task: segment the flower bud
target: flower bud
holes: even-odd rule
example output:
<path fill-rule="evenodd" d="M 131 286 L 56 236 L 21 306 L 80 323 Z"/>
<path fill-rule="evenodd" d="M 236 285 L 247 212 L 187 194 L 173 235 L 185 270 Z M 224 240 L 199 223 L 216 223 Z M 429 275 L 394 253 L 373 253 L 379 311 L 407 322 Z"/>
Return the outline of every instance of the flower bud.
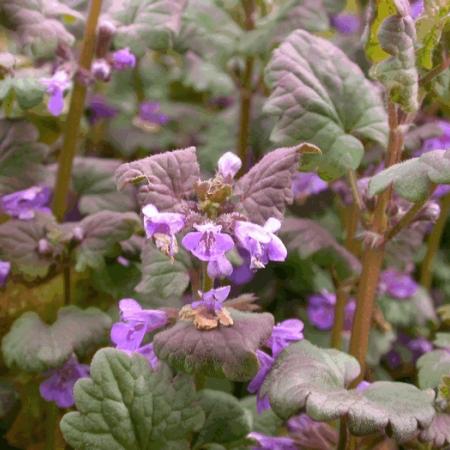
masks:
<path fill-rule="evenodd" d="M 97 34 L 97 41 L 95 53 L 97 58 L 104 58 L 108 52 L 111 45 L 112 40 L 116 31 L 116 26 L 112 22 L 104 20 L 106 21 L 102 21 L 98 27 Z"/>
<path fill-rule="evenodd" d="M 97 80 L 106 82 L 110 80 L 111 74 L 111 67 L 109 63 L 105 60 L 103 59 L 99 59 L 94 61 L 91 68 L 91 72 L 95 79 Z"/>
<path fill-rule="evenodd" d="M 42 255 L 48 255 L 52 253 L 52 248 L 48 240 L 44 238 L 43 238 L 39 240 L 38 245 L 38 253 Z"/>

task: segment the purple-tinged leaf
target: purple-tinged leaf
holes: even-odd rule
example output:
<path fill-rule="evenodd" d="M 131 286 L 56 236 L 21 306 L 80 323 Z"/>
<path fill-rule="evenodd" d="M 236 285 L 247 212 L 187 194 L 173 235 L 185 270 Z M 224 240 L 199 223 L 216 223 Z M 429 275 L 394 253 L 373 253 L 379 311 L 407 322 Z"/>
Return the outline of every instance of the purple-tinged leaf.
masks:
<path fill-rule="evenodd" d="M 182 203 L 194 194 L 194 185 L 200 177 L 200 169 L 197 160 L 195 147 L 190 147 L 185 149 L 162 153 L 129 163 L 122 164 L 116 171 L 116 180 L 119 191 L 129 184 L 143 183 L 139 188 L 138 199 L 141 207 L 150 203 L 156 206 L 159 211 L 176 211 L 182 209 Z"/>
<path fill-rule="evenodd" d="M 198 330 L 191 321 L 180 320 L 171 328 L 156 334 L 153 341 L 156 354 L 159 358 L 175 368 L 190 373 L 199 372 L 209 376 L 224 377 L 234 381 L 248 381 L 255 375 L 258 369 L 258 361 L 256 355 L 256 350 L 267 341 L 271 334 L 274 320 L 271 314 L 248 313 L 230 309 L 230 314 L 234 322 L 232 326 L 226 327 L 222 326 L 206 331 Z"/>
<path fill-rule="evenodd" d="M 307 141 L 320 147 L 324 155 L 305 155 L 302 159 L 302 170 L 313 171 L 318 165 L 319 175 L 326 179 L 334 179 L 359 166 L 364 153 L 363 140 L 371 140 L 384 145 L 387 141 L 387 126 L 386 115 L 382 101 L 376 88 L 367 80 L 359 67 L 348 59 L 344 53 L 327 40 L 314 36 L 303 30 L 296 30 L 274 52 L 266 71 L 266 80 L 273 90 L 265 106 L 265 111 L 279 118 L 270 136 L 276 144 L 293 145 L 298 142 Z"/>
<path fill-rule="evenodd" d="M 238 206 L 242 211 L 251 221 L 263 226 L 267 219 L 274 217 L 281 220 L 283 218 L 286 205 L 292 203 L 293 199 L 292 188 L 292 176 L 296 173 L 299 159 L 302 148 L 315 147 L 305 143 L 291 147 L 281 148 L 274 150 L 266 155 L 242 177 L 238 180 L 235 186 L 235 191 L 238 197 Z"/>
<path fill-rule="evenodd" d="M 48 152 L 47 147 L 43 144 L 36 142 L 39 136 L 38 130 L 30 123 L 20 120 L 12 120 L 2 119 L 0 122 L 0 194 L 8 193 L 24 189 L 43 181 L 45 174 L 45 169 L 43 164 Z"/>
<path fill-rule="evenodd" d="M 91 307 L 84 310 L 72 305 L 59 309 L 56 321 L 50 325 L 46 323 L 33 311 L 26 312 L 15 321 L 10 330 L 2 340 L 2 350 L 6 365 L 10 367 L 17 367 L 26 372 L 41 372 L 51 368 L 59 367 L 74 353 L 82 354 L 90 350 L 97 345 L 105 344 L 111 323 L 110 317 L 98 309 Z"/>
<path fill-rule="evenodd" d="M 335 238 L 324 228 L 316 222 L 309 219 L 291 218 L 287 218 L 283 223 L 280 233 L 289 251 L 297 251 L 301 258 L 308 258 L 313 256 L 316 262 L 327 267 L 335 267 L 338 276 L 344 279 L 350 276 L 360 274 L 361 266 L 357 258 L 337 242 Z"/>
<path fill-rule="evenodd" d="M 133 233 L 140 227 L 140 220 L 136 213 L 123 213 L 108 211 L 103 211 L 98 213 L 88 216 L 76 225 L 81 229 L 82 237 L 80 244 L 75 250 L 76 262 L 76 271 L 82 271 L 88 267 L 95 268 L 101 268 L 104 264 L 104 258 L 107 257 L 119 256 L 121 252 L 120 242 L 130 238 Z"/>
<path fill-rule="evenodd" d="M 450 445 L 450 414 L 444 413 L 437 413 L 429 427 L 421 432 L 419 437 L 421 441 L 430 442 L 433 444 L 433 447 L 442 448 L 447 445 Z"/>
<path fill-rule="evenodd" d="M 408 160 L 394 165 L 376 174 L 370 179 L 368 192 L 370 196 L 377 195 L 392 185 L 396 193 L 405 199 L 412 202 L 417 202 L 426 199 L 429 194 L 432 183 L 439 184 L 450 184 L 450 150 L 434 150 L 423 154 L 417 158 L 412 158 Z"/>

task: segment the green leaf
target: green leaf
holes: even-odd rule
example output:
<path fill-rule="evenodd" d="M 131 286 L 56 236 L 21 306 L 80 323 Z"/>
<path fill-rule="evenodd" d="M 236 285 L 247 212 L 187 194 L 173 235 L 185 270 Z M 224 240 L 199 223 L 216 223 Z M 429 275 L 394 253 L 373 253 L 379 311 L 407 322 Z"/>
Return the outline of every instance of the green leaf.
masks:
<path fill-rule="evenodd" d="M 199 402 L 205 414 L 205 421 L 203 426 L 193 441 L 193 449 L 202 449 L 205 445 L 214 443 L 228 445 L 245 438 L 248 433 L 252 430 L 252 419 L 251 415 L 240 403 L 236 398 L 227 393 L 213 390 L 206 389 L 199 392 Z"/>
<path fill-rule="evenodd" d="M 392 56 L 387 59 L 381 61 L 372 67 L 370 71 L 371 76 L 383 84 L 392 101 L 401 105 L 404 110 L 409 112 L 413 112 L 417 110 L 419 106 L 418 97 L 418 75 L 415 63 L 415 44 L 416 38 L 414 20 L 408 15 L 406 16 L 392 16 L 385 19 L 381 25 L 378 35 L 380 44 L 385 51 Z"/>
<path fill-rule="evenodd" d="M 47 146 L 38 142 L 39 134 L 37 129 L 28 121 L 0 119 L 0 192 L 7 193 L 26 188 L 43 180 L 45 176 L 45 169 L 43 164 L 48 152 Z"/>
<path fill-rule="evenodd" d="M 172 264 L 170 258 L 155 248 L 151 242 L 147 242 L 142 250 L 142 277 L 141 281 L 136 287 L 136 291 L 143 294 L 151 300 L 153 304 L 159 303 L 163 304 L 169 300 L 179 300 L 185 291 L 189 284 L 190 279 L 188 270 L 190 265 L 188 254 L 181 248 Z"/>
<path fill-rule="evenodd" d="M 3 14 L 6 19 L 6 24 L 17 32 L 22 43 L 31 47 L 32 52 L 37 56 L 43 56 L 55 51 L 58 44 L 72 46 L 75 40 L 74 36 L 65 28 L 62 21 L 58 19 L 62 16 L 69 16 L 78 20 L 83 20 L 83 15 L 58 0 L 3 0 L 0 6 L 0 16 Z"/>
<path fill-rule="evenodd" d="M 315 262 L 322 266 L 335 269 L 339 278 L 345 279 L 353 275 L 359 275 L 361 268 L 358 259 L 336 241 L 336 240 L 326 229 L 321 227 L 317 222 L 308 219 L 288 218 L 284 220 L 280 233 L 289 251 L 295 250 L 299 253 L 300 257 L 305 259 L 312 256 Z"/>
<path fill-rule="evenodd" d="M 446 348 L 450 349 L 450 332 L 439 332 L 435 334 L 435 339 L 433 342 L 434 345 L 440 348 Z"/>
<path fill-rule="evenodd" d="M 377 0 L 372 6 L 372 16 L 370 21 L 369 34 L 365 49 L 367 55 L 372 62 L 380 62 L 389 56 L 382 47 L 378 39 L 379 30 L 385 19 L 391 16 L 396 15 L 402 10 L 401 0 Z"/>
<path fill-rule="evenodd" d="M 433 54 L 440 41 L 442 33 L 445 27 L 450 21 L 450 7 L 446 0 L 433 0 L 428 2 L 427 3 L 423 12 L 416 22 L 416 26 L 419 48 L 417 52 L 417 56 L 418 64 L 422 67 L 429 70 L 433 69 Z"/>
<path fill-rule="evenodd" d="M 387 353 L 391 348 L 397 337 L 395 332 L 391 331 L 381 331 L 375 328 L 371 328 L 369 335 L 369 345 L 366 357 L 366 361 L 369 366 L 373 368 L 379 365 L 381 357 Z"/>
<path fill-rule="evenodd" d="M 412 158 L 408 160 L 394 165 L 380 172 L 370 179 L 368 193 L 370 197 L 379 194 L 392 185 L 396 193 L 407 200 L 414 202 L 418 202 L 427 198 L 429 194 L 432 183 L 439 184 L 450 184 L 450 150 L 435 150 L 426 153 L 417 158 Z"/>
<path fill-rule="evenodd" d="M 175 368 L 189 373 L 198 372 L 210 376 L 227 378 L 232 381 L 248 381 L 255 375 L 258 369 L 258 361 L 256 355 L 256 351 L 271 335 L 274 320 L 271 314 L 265 313 L 261 314 L 244 312 L 231 309 L 229 311 L 234 321 L 234 325 L 227 327 L 220 326 L 211 330 L 198 330 L 191 321 L 180 320 L 172 327 L 156 334 L 153 341 L 155 352 L 159 358 Z"/>
<path fill-rule="evenodd" d="M 140 226 L 140 220 L 136 213 L 123 213 L 108 211 L 103 211 L 91 215 L 82 220 L 78 225 L 81 229 L 83 234 L 83 238 L 79 246 L 75 249 L 76 265 L 75 270 L 82 271 L 89 267 L 94 269 L 103 267 L 105 263 L 105 257 L 117 256 L 121 253 L 120 242 L 129 238 Z"/>
<path fill-rule="evenodd" d="M 299 30 L 292 33 L 274 53 L 266 71 L 266 82 L 274 88 L 264 108 L 267 113 L 277 116 L 278 120 L 272 132 L 271 138 L 276 144 L 291 145 L 304 141 L 317 145 L 322 150 L 323 155 L 302 155 L 302 170 L 313 170 L 318 167 L 319 175 L 326 179 L 332 180 L 359 166 L 364 153 L 364 147 L 361 140 L 372 140 L 384 145 L 387 139 L 387 125 L 384 107 L 376 88 L 366 79 L 358 66 L 349 60 L 343 52 L 327 40 L 314 36 L 303 30 Z"/>
<path fill-rule="evenodd" d="M 412 385 L 392 382 L 375 382 L 362 392 L 345 389 L 359 373 L 359 365 L 353 357 L 333 349 L 319 349 L 305 340 L 291 345 L 281 353 L 267 377 L 262 387 L 262 395 L 268 394 L 272 408 L 281 418 L 286 419 L 304 410 L 313 420 L 330 421 L 345 416 L 350 430 L 355 435 L 371 434 L 383 430 L 400 442 L 406 441 L 413 438 L 419 430 L 429 426 L 435 413 L 433 406 L 434 395 L 433 391 L 421 391 Z"/>
<path fill-rule="evenodd" d="M 431 87 L 432 91 L 439 101 L 445 105 L 450 107 L 450 68 L 448 68 L 433 79 L 431 83 Z"/>
<path fill-rule="evenodd" d="M 28 109 L 33 107 L 41 103 L 43 99 L 45 88 L 37 79 L 33 78 L 19 78 L 14 81 L 14 88 L 17 100 L 20 108 L 24 109 Z"/>
<path fill-rule="evenodd" d="M 435 448 L 442 448 L 446 445 L 450 444 L 450 414 L 442 413 L 437 413 L 432 422 L 430 427 L 420 433 L 420 441 L 431 442 Z"/>
<path fill-rule="evenodd" d="M 169 369 L 163 365 L 156 371 L 151 370 L 147 360 L 136 354 L 131 357 L 118 350 L 107 348 L 98 351 L 92 360 L 90 373 L 92 377 L 79 380 L 75 385 L 74 396 L 78 412 L 70 412 L 63 417 L 60 426 L 65 440 L 76 450 L 189 450 L 189 434 L 200 429 L 204 421 L 204 413 L 196 402 L 196 393 L 191 379 L 183 374 L 173 377 Z"/>
<path fill-rule="evenodd" d="M 242 406 L 246 408 L 251 414 L 253 418 L 252 431 L 254 431 L 270 435 L 276 435 L 283 422 L 270 408 L 265 410 L 260 413 L 257 412 L 256 396 L 249 396 L 240 400 Z"/>
<path fill-rule="evenodd" d="M 15 321 L 7 335 L 2 339 L 2 351 L 5 362 L 8 367 L 17 367 L 21 370 L 28 372 L 42 372 L 48 369 L 60 366 L 68 359 L 73 352 L 81 354 L 94 346 L 104 344 L 111 324 L 110 317 L 98 309 L 93 307 L 82 310 L 75 306 L 67 306 L 59 309 L 56 321 L 50 325 L 44 323 L 34 311 L 26 312 Z"/>
<path fill-rule="evenodd" d="M 120 165 L 122 161 L 111 159 L 88 157 L 77 157 L 74 161 L 72 176 L 73 189 L 80 196 L 78 205 L 79 209 L 82 214 L 92 214 L 96 212 L 106 210 L 110 211 L 125 212 L 135 210 L 137 205 L 132 191 L 128 190 L 121 192 L 117 192 L 114 177 L 114 172 Z"/>
<path fill-rule="evenodd" d="M 148 49 L 157 50 L 166 50 L 172 47 L 174 38 L 180 30 L 181 22 L 181 16 L 186 4 L 186 0 L 127 0 L 118 2 L 112 2 L 112 6 L 107 13 L 108 18 L 116 24 L 117 28 L 114 38 L 114 44 L 116 48 L 120 48 L 129 47 L 135 55 L 142 56 Z"/>
<path fill-rule="evenodd" d="M 445 350 L 435 350 L 421 356 L 417 361 L 418 375 L 418 383 L 421 389 L 432 388 L 436 388 L 439 386 L 442 377 L 450 374 L 450 353 Z"/>

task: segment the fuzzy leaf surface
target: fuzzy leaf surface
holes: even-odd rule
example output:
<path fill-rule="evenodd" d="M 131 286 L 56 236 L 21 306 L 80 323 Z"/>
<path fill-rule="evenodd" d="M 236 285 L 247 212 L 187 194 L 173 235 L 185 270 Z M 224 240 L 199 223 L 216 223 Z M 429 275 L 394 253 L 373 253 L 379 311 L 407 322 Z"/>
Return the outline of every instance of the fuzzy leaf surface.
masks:
<path fill-rule="evenodd" d="M 141 206 L 151 203 L 155 205 L 159 210 L 169 210 L 173 211 L 180 207 L 181 203 L 186 199 L 193 195 L 195 182 L 200 178 L 200 169 L 197 160 L 195 147 L 190 147 L 185 149 L 162 153 L 129 163 L 122 164 L 116 171 L 116 181 L 119 191 L 131 183 L 143 182 L 139 189 L 138 199 Z"/>
<path fill-rule="evenodd" d="M 134 213 L 123 213 L 108 211 L 102 211 L 91 215 L 82 220 L 79 225 L 83 232 L 83 239 L 75 251 L 76 261 L 76 271 L 83 271 L 86 267 L 99 268 L 104 265 L 104 258 L 108 256 L 118 256 L 121 251 L 119 243 L 129 238 L 139 228 L 140 224 L 139 217 Z"/>
<path fill-rule="evenodd" d="M 113 0 L 111 8 L 107 14 L 117 26 L 117 31 L 114 38 L 114 45 L 118 48 L 129 47 L 137 56 L 142 56 L 148 48 L 155 50 L 166 50 L 172 47 L 174 38 L 180 30 L 181 24 L 181 16 L 186 5 L 186 0 L 131 0 L 119 1 Z"/>
<path fill-rule="evenodd" d="M 159 301 L 162 303 L 170 299 L 178 299 L 182 296 L 189 284 L 190 279 L 188 270 L 189 266 L 189 258 L 184 250 L 181 249 L 172 263 L 169 257 L 160 252 L 151 242 L 147 242 L 143 248 L 142 253 L 142 277 L 141 281 L 136 287 L 136 291 L 145 295 L 152 299 L 152 302 Z"/>
<path fill-rule="evenodd" d="M 232 381 L 248 381 L 255 375 L 258 369 L 258 362 L 255 351 L 270 337 L 274 323 L 273 315 L 266 313 L 261 314 L 244 312 L 230 309 L 230 313 L 234 321 L 233 325 L 229 327 L 220 327 L 205 331 L 196 329 L 192 321 L 180 320 L 172 327 L 156 334 L 153 341 L 155 352 L 159 358 L 175 368 L 189 373 L 200 372 L 208 376 L 225 377 Z"/>
<path fill-rule="evenodd" d="M 387 18 L 381 25 L 378 35 L 379 42 L 384 50 L 391 56 L 375 65 L 371 68 L 370 73 L 373 78 L 381 82 L 385 87 L 391 99 L 402 106 L 405 111 L 412 112 L 416 111 L 419 107 L 418 98 L 418 73 L 416 68 L 415 53 L 415 49 L 416 35 L 414 21 L 409 15 L 404 17 L 397 15 Z"/>
<path fill-rule="evenodd" d="M 302 169 L 308 171 L 318 167 L 319 175 L 326 179 L 332 180 L 359 166 L 364 152 L 363 140 L 371 140 L 385 145 L 387 136 L 387 128 L 386 115 L 382 101 L 375 87 L 367 80 L 359 67 L 349 60 L 343 52 L 327 40 L 314 36 L 303 30 L 296 30 L 274 52 L 266 71 L 266 81 L 273 90 L 264 108 L 267 113 L 276 116 L 278 120 L 272 132 L 271 138 L 276 144 L 291 145 L 304 141 L 317 145 L 322 151 L 324 155 L 304 155 L 302 159 Z"/>
<path fill-rule="evenodd" d="M 204 421 L 204 414 L 196 400 L 195 390 L 191 379 L 183 375 L 174 376 L 166 366 L 162 366 L 156 371 L 151 370 L 147 360 L 139 355 L 129 356 L 117 349 L 105 348 L 96 353 L 91 364 L 91 378 L 85 378 L 78 381 L 75 386 L 74 393 L 77 411 L 68 413 L 63 417 L 60 426 L 66 441 L 77 450 L 189 450 L 189 435 L 194 431 L 199 430 Z"/>
<path fill-rule="evenodd" d="M 91 306 L 84 310 L 72 305 L 60 308 L 56 321 L 49 326 L 33 311 L 26 312 L 15 321 L 7 335 L 2 339 L 2 350 L 5 362 L 8 367 L 17 367 L 26 372 L 40 372 L 60 366 L 68 359 L 73 352 L 78 353 L 82 352 L 94 345 L 99 345 L 105 342 L 111 323 L 110 317 L 98 309 Z"/>
<path fill-rule="evenodd" d="M 417 360 L 418 376 L 418 384 L 422 389 L 431 388 L 437 388 L 439 385 L 442 377 L 450 374 L 450 353 L 445 350 L 434 350 L 423 355 Z"/>
<path fill-rule="evenodd" d="M 433 150 L 422 155 L 394 165 L 380 172 L 371 178 L 368 191 L 370 196 L 377 195 L 392 185 L 396 193 L 407 200 L 414 202 L 426 199 L 429 193 L 432 183 L 439 184 L 450 184 L 450 150 Z"/>
<path fill-rule="evenodd" d="M 337 242 L 336 240 L 328 231 L 313 220 L 296 218 L 288 218 L 284 220 L 280 233 L 289 251 L 297 251 L 301 258 L 308 258 L 312 256 L 316 262 L 327 267 L 335 267 L 339 277 L 343 279 L 347 278 L 352 275 L 359 274 L 361 269 L 361 265 L 357 258 Z"/>
<path fill-rule="evenodd" d="M 432 443 L 434 447 L 439 448 L 450 444 L 450 414 L 444 413 L 437 413 L 429 427 L 420 433 L 420 440 L 423 441 Z"/>
<path fill-rule="evenodd" d="M 222 444 L 226 445 L 242 439 L 252 430 L 252 419 L 251 415 L 234 396 L 224 392 L 206 389 L 199 392 L 199 403 L 205 414 L 205 422 L 202 428 L 198 434 L 193 444 L 193 449 L 200 449 L 209 444 Z"/>

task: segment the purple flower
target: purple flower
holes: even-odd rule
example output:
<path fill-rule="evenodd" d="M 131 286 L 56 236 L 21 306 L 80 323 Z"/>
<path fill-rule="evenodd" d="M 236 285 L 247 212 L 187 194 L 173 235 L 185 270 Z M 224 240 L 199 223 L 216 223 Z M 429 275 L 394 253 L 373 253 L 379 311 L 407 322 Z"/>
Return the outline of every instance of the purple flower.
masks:
<path fill-rule="evenodd" d="M 39 81 L 46 87 L 47 94 L 49 95 L 48 108 L 49 111 L 52 115 L 57 116 L 61 114 L 63 110 L 64 106 L 64 92 L 71 86 L 71 81 L 67 72 L 63 70 L 58 70 L 53 74 L 51 78 L 43 78 Z"/>
<path fill-rule="evenodd" d="M 279 229 L 281 225 L 280 221 L 274 218 L 269 218 L 263 227 L 252 222 L 236 221 L 234 229 L 235 235 L 241 246 L 249 252 L 250 256 L 250 269 L 256 269 L 263 268 L 270 261 L 284 261 L 287 256 L 287 250 L 283 243 L 274 233 Z"/>
<path fill-rule="evenodd" d="M 343 14 L 338 14 L 331 17 L 330 21 L 332 26 L 339 32 L 343 34 L 354 34 L 359 30 L 360 26 L 360 17 L 354 14 L 349 14 L 341 13 Z"/>
<path fill-rule="evenodd" d="M 165 125 L 169 120 L 168 116 L 160 112 L 160 106 L 159 102 L 146 101 L 140 104 L 139 111 L 139 116 L 141 120 L 154 124 L 161 125 Z"/>
<path fill-rule="evenodd" d="M 138 353 L 145 357 L 149 363 L 149 364 L 153 370 L 157 368 L 159 364 L 159 360 L 154 351 L 153 344 L 152 342 L 141 347 L 137 350 L 137 354 Z"/>
<path fill-rule="evenodd" d="M 232 274 L 233 270 L 233 266 L 232 265 L 225 256 L 219 256 L 217 259 L 209 261 L 207 267 L 207 272 L 210 278 L 214 278 L 213 279 L 226 277 Z"/>
<path fill-rule="evenodd" d="M 381 293 L 385 293 L 390 296 L 396 299 L 406 299 L 412 297 L 416 292 L 419 287 L 409 274 L 400 272 L 394 269 L 389 269 L 382 272 L 380 276 L 379 288 Z"/>
<path fill-rule="evenodd" d="M 145 336 L 145 334 L 166 325 L 167 321 L 167 315 L 164 311 L 156 310 L 150 310 L 142 309 L 140 305 L 133 299 L 123 299 L 119 303 L 122 322 L 115 323 L 111 330 L 111 339 L 116 345 L 118 349 L 129 351 L 138 351 Z"/>
<path fill-rule="evenodd" d="M 252 432 L 247 436 L 254 440 L 258 443 L 258 447 L 253 447 L 253 450 L 297 450 L 298 447 L 296 446 L 295 441 L 288 437 L 280 437 L 268 436 L 258 432 Z"/>
<path fill-rule="evenodd" d="M 371 383 L 367 381 L 363 380 L 356 386 L 356 391 L 361 393 L 363 392 L 370 387 Z"/>
<path fill-rule="evenodd" d="M 63 366 L 48 373 L 49 377 L 41 383 L 39 388 L 41 396 L 47 401 L 51 402 L 51 401 L 55 402 L 58 407 L 63 408 L 68 408 L 74 405 L 73 389 L 76 381 L 81 378 L 89 376 L 89 366 L 84 364 L 79 364 L 75 354 L 70 358 L 69 358 Z"/>
<path fill-rule="evenodd" d="M 97 59 L 92 63 L 91 72 L 95 79 L 99 80 L 100 81 L 109 81 L 111 76 L 111 67 L 109 63 L 104 59 Z"/>
<path fill-rule="evenodd" d="M 233 271 L 230 275 L 229 278 L 234 284 L 239 285 L 245 284 L 251 281 L 255 274 L 255 272 L 250 269 L 250 263 L 251 259 L 248 251 L 240 247 L 237 247 L 238 252 L 241 257 L 243 261 L 241 265 L 233 267 Z"/>
<path fill-rule="evenodd" d="M 311 324 L 320 330 L 329 330 L 332 328 L 334 321 L 334 315 L 336 299 L 335 294 L 327 291 L 321 291 L 323 293 L 311 295 L 308 299 L 307 315 Z"/>
<path fill-rule="evenodd" d="M 397 368 L 398 367 L 402 364 L 402 360 L 401 355 L 397 351 L 392 349 L 387 353 L 385 355 L 386 361 L 389 367 L 393 369 Z"/>
<path fill-rule="evenodd" d="M 96 95 L 91 98 L 89 103 L 89 107 L 90 113 L 89 120 L 92 125 L 102 119 L 106 119 L 115 117 L 118 113 L 118 109 L 108 103 L 104 97 L 100 95 Z"/>
<path fill-rule="evenodd" d="M 291 343 L 303 339 L 303 335 L 302 331 L 304 327 L 303 322 L 297 319 L 288 319 L 274 326 L 270 337 L 267 342 L 267 344 L 272 350 L 272 355 L 276 358 L 279 354 L 283 350 Z"/>
<path fill-rule="evenodd" d="M 199 291 L 200 297 L 201 295 L 201 300 L 192 302 L 190 306 L 194 309 L 201 307 L 205 307 L 209 312 L 214 313 L 221 311 L 224 302 L 227 298 L 230 292 L 231 286 L 225 286 L 216 289 L 212 289 L 206 292 Z"/>
<path fill-rule="evenodd" d="M 418 358 L 424 354 L 429 352 L 433 350 L 433 344 L 424 337 L 418 337 L 409 341 L 406 345 L 411 352 L 412 356 L 413 362 L 416 362 Z"/>
<path fill-rule="evenodd" d="M 11 262 L 7 261 L 0 260 L 0 287 L 4 287 L 6 284 L 11 268 Z"/>
<path fill-rule="evenodd" d="M 13 217 L 23 220 L 29 220 L 34 218 L 36 211 L 50 213 L 50 210 L 47 206 L 49 203 L 51 192 L 50 188 L 46 187 L 35 186 L 30 188 L 5 195 L 0 198 L 0 206 L 3 211 Z"/>
<path fill-rule="evenodd" d="M 424 153 L 434 150 L 439 149 L 446 149 L 450 147 L 450 122 L 448 121 L 440 120 L 436 122 L 436 123 L 442 131 L 441 135 L 427 139 L 423 143 L 421 150 L 415 153 L 415 156 L 419 156 Z"/>
<path fill-rule="evenodd" d="M 287 428 L 291 436 L 292 436 L 300 449 L 328 449 L 335 448 L 337 443 L 337 433 L 334 428 L 330 427 L 328 424 L 311 419 L 307 414 L 300 414 L 289 419 L 287 423 Z"/>
<path fill-rule="evenodd" d="M 422 0 L 412 0 L 410 6 L 410 13 L 411 17 L 415 20 L 423 13 L 424 7 L 424 1 Z"/>
<path fill-rule="evenodd" d="M 256 354 L 259 362 L 259 369 L 256 375 L 250 382 L 247 389 L 251 393 L 257 393 L 257 410 L 259 414 L 266 409 L 270 407 L 268 396 L 261 397 L 259 391 L 275 360 L 273 357 L 264 352 L 260 350 L 256 350 Z"/>
<path fill-rule="evenodd" d="M 195 224 L 194 228 L 199 231 L 187 233 L 182 241 L 182 245 L 195 256 L 202 261 L 210 261 L 217 260 L 234 247 L 233 239 L 229 235 L 220 232 L 223 226 L 208 222 L 203 224 Z"/>
<path fill-rule="evenodd" d="M 225 179 L 229 179 L 229 180 L 233 179 L 240 169 L 242 165 L 242 161 L 238 156 L 231 152 L 227 152 L 223 155 L 222 155 L 218 161 L 218 171 L 221 176 Z"/>
<path fill-rule="evenodd" d="M 130 50 L 128 47 L 115 51 L 112 55 L 112 65 L 114 69 L 119 70 L 124 70 L 130 68 L 134 68 L 136 64 L 136 58 L 134 54 Z"/>
<path fill-rule="evenodd" d="M 432 197 L 436 199 L 439 199 L 446 195 L 450 193 L 450 185 L 439 185 L 435 190 L 433 193 Z"/>
<path fill-rule="evenodd" d="M 294 197 L 304 201 L 308 196 L 317 194 L 327 189 L 328 189 L 328 183 L 322 180 L 316 173 L 312 172 L 302 172 L 294 174 L 292 181 L 292 189 Z"/>
<path fill-rule="evenodd" d="M 150 203 L 141 209 L 144 216 L 144 226 L 147 237 L 155 239 L 156 246 L 162 251 L 168 255 L 172 256 L 177 253 L 178 249 L 177 241 L 175 235 L 178 232 L 182 230 L 185 224 L 185 219 L 184 215 L 178 213 L 164 212 L 159 212 L 155 206 Z"/>
<path fill-rule="evenodd" d="M 125 267 L 129 267 L 130 265 L 130 260 L 121 255 L 119 256 L 118 256 L 116 260 L 121 266 Z"/>

